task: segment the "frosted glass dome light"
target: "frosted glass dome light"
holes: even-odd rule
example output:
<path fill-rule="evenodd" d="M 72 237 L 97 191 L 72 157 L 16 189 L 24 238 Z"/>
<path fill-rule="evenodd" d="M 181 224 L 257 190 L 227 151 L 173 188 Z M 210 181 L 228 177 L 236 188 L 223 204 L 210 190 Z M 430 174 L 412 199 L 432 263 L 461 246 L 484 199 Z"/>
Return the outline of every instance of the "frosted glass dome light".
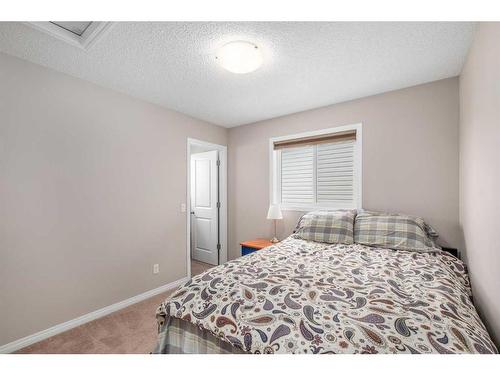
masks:
<path fill-rule="evenodd" d="M 217 53 L 216 58 L 221 66 L 232 73 L 241 74 L 249 73 L 256 70 L 262 65 L 263 59 L 261 51 L 258 46 L 252 43 L 243 41 L 236 41 L 225 44 Z"/>

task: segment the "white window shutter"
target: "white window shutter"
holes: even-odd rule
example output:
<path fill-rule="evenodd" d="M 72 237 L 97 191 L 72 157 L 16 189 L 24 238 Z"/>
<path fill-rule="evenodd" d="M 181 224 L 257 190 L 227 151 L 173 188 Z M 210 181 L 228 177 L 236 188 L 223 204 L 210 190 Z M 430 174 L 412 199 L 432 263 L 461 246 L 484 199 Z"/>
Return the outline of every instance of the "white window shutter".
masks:
<path fill-rule="evenodd" d="M 352 209 L 360 206 L 361 200 L 361 126 L 355 126 L 355 137 L 336 138 L 332 137 L 318 140 L 312 139 L 309 134 L 304 134 L 288 137 L 289 145 L 281 139 L 272 139 L 271 144 L 273 155 L 271 194 L 274 201 L 282 204 L 282 209 L 305 211 L 320 209 Z M 332 131 L 321 134 L 332 135 L 341 131 L 336 129 L 324 129 Z M 290 140 L 300 140 L 295 143 Z M 277 147 L 277 141 L 281 142 Z"/>
<path fill-rule="evenodd" d="M 281 203 L 290 204 L 315 203 L 315 173 L 314 169 L 315 165 L 315 146 L 310 146 L 306 147 L 285 149 L 281 150 Z"/>
<path fill-rule="evenodd" d="M 317 146 L 317 203 L 333 203 L 337 202 L 346 204 L 350 203 L 354 203 L 354 159 L 355 141 L 342 142 L 327 144 L 318 144 Z"/>

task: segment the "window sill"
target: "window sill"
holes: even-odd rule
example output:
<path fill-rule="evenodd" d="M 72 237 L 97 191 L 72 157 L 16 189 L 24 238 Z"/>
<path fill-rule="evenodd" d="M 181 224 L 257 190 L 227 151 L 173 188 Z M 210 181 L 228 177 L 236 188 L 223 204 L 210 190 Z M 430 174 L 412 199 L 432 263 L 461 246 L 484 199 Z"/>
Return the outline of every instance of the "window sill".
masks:
<path fill-rule="evenodd" d="M 306 212 L 320 210 L 346 210 L 361 209 L 361 207 L 357 207 L 354 205 L 303 205 L 305 206 L 299 205 L 290 205 L 280 204 L 280 209 L 283 211 L 297 211 Z"/>

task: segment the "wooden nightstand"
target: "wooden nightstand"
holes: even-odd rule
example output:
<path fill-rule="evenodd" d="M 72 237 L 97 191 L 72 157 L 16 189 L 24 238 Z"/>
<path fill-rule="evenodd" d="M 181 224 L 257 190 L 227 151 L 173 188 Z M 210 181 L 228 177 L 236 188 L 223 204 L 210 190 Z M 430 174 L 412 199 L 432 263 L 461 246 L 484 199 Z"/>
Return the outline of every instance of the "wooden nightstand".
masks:
<path fill-rule="evenodd" d="M 459 259 L 461 259 L 460 254 L 460 253 L 457 248 L 443 247 L 442 246 L 442 250 L 449 253 Z"/>
<path fill-rule="evenodd" d="M 261 249 L 265 248 L 269 246 L 274 245 L 270 240 L 266 239 L 256 239 L 254 240 L 246 241 L 240 243 L 241 247 L 241 254 L 243 255 L 247 255 Z"/>

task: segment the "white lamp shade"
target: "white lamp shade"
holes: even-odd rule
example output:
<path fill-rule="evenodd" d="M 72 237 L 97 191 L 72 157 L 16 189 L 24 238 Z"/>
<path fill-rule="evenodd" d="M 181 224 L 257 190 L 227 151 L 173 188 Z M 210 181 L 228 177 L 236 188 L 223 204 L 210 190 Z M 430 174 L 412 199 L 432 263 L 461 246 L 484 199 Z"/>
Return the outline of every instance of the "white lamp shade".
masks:
<path fill-rule="evenodd" d="M 216 57 L 221 66 L 232 73 L 241 74 L 249 73 L 259 68 L 264 60 L 260 49 L 255 45 L 249 42 L 243 41 L 234 41 L 223 46 L 218 52 Z"/>
<path fill-rule="evenodd" d="M 278 220 L 283 219 L 282 211 L 281 210 L 279 205 L 270 205 L 267 216 L 267 219 L 273 219 Z"/>

